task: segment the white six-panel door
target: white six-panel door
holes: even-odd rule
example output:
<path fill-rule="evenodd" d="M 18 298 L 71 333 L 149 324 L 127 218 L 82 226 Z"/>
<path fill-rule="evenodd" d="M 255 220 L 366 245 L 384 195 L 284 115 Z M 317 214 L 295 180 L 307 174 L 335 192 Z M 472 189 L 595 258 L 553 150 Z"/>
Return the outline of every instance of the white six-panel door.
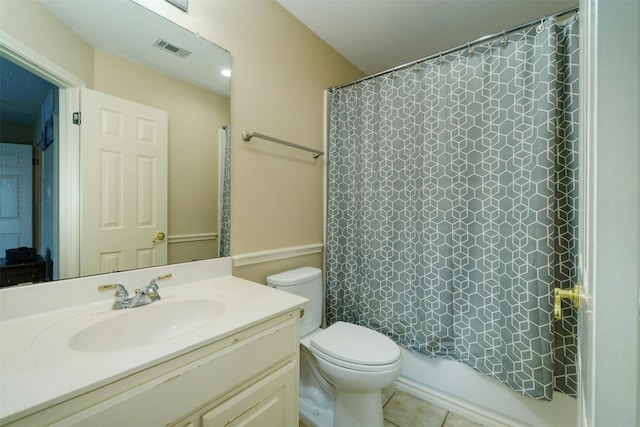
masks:
<path fill-rule="evenodd" d="M 166 112 L 99 92 L 83 88 L 81 92 L 80 160 L 81 170 L 81 227 L 80 274 L 85 275 L 167 264 L 167 239 L 156 239 L 158 233 L 167 233 L 167 181 L 168 117 Z"/>
<path fill-rule="evenodd" d="M 32 246 L 32 145 L 0 143 L 0 258 L 5 258 L 5 250 L 22 246 Z"/>

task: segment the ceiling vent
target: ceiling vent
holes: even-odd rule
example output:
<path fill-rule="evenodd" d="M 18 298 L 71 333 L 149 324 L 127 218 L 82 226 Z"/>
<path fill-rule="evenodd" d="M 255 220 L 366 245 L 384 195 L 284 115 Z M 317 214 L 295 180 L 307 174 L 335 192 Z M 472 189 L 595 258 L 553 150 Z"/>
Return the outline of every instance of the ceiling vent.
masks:
<path fill-rule="evenodd" d="M 166 41 L 161 39 L 157 39 L 153 44 L 153 46 L 157 47 L 164 50 L 169 53 L 184 58 L 188 57 L 192 52 L 182 48 L 176 46 Z"/>

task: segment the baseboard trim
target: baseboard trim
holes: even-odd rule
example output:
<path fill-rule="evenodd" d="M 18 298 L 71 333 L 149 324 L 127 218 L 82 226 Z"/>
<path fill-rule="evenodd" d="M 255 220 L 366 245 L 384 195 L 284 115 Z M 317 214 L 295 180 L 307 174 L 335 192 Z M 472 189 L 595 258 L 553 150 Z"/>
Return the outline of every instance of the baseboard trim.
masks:
<path fill-rule="evenodd" d="M 260 263 L 282 260 L 300 256 L 321 253 L 324 244 L 318 243 L 314 244 L 293 247 L 289 247 L 270 250 L 243 254 L 235 255 L 231 257 L 233 262 L 233 267 L 238 267 Z"/>
<path fill-rule="evenodd" d="M 434 405 L 459 415 L 469 420 L 476 422 L 485 426 L 498 427 L 526 427 L 526 425 L 482 407 L 470 403 L 454 397 L 450 395 L 403 377 L 399 377 L 393 384 L 396 389 L 407 393 Z"/>

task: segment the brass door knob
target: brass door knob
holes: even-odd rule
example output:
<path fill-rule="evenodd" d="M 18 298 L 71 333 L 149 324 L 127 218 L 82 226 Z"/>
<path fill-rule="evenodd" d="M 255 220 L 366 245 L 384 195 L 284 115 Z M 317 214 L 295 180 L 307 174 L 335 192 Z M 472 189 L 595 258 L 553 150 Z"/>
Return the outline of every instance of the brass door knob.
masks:
<path fill-rule="evenodd" d="M 161 232 L 158 232 L 154 239 L 153 239 L 152 243 L 156 243 L 164 240 L 166 236 L 165 233 Z"/>

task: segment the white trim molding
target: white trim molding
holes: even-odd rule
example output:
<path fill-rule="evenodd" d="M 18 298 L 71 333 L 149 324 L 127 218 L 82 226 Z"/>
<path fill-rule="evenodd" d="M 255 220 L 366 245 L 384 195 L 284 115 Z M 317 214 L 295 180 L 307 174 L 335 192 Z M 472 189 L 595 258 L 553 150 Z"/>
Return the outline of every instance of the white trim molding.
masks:
<path fill-rule="evenodd" d="M 293 247 L 288 247 L 257 252 L 235 255 L 231 257 L 233 262 L 233 267 L 237 267 L 260 263 L 281 260 L 306 255 L 321 253 L 324 245 L 320 243 L 306 245 Z"/>
<path fill-rule="evenodd" d="M 215 240 L 219 237 L 217 233 L 199 233 L 195 234 L 173 235 L 167 236 L 167 241 L 169 244 L 174 243 L 180 243 L 202 241 L 206 241 Z"/>
<path fill-rule="evenodd" d="M 404 392 L 446 410 L 457 414 L 467 419 L 487 426 L 498 427 L 525 427 L 527 426 L 513 419 L 502 415 L 447 394 L 436 389 L 431 388 L 401 376 L 393 384 L 396 389 Z"/>
<path fill-rule="evenodd" d="M 61 279 L 79 276 L 80 248 L 80 221 L 79 214 L 80 210 L 79 187 L 80 174 L 79 169 L 79 127 L 71 124 L 72 113 L 80 109 L 80 88 L 85 86 L 85 82 L 35 50 L 29 47 L 5 32 L 0 30 L 0 54 L 14 63 L 58 87 L 60 99 L 59 130 L 58 138 L 65 143 L 58 144 L 59 174 L 57 186 L 59 203 L 56 226 L 58 230 L 57 247 L 55 257 L 60 261 L 54 270 L 55 278 Z"/>
<path fill-rule="evenodd" d="M 20 66 L 61 88 L 80 87 L 85 86 L 85 82 L 53 62 L 43 55 L 14 38 L 4 31 L 0 31 L 0 54 Z"/>

